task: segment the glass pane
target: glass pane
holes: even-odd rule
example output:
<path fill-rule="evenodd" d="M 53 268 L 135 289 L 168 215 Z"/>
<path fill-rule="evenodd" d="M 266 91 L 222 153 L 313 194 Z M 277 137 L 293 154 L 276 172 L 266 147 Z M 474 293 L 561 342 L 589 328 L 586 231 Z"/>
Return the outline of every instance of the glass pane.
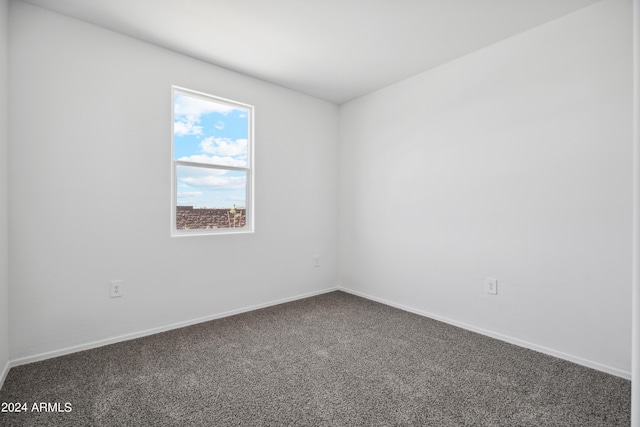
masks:
<path fill-rule="evenodd" d="M 223 103 L 174 92 L 174 159 L 201 163 L 244 167 L 248 165 L 249 110 L 230 106 Z"/>
<path fill-rule="evenodd" d="M 176 169 L 177 187 L 176 218 L 176 230 L 190 230 L 224 228 L 240 228 L 246 225 L 246 201 L 247 171 L 233 171 L 177 165 Z"/>

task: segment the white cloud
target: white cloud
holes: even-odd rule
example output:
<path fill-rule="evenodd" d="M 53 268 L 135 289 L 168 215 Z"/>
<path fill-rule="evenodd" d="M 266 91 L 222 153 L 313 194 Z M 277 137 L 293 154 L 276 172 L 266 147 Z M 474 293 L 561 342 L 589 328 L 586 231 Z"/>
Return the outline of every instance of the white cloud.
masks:
<path fill-rule="evenodd" d="M 189 116 L 198 119 L 203 115 L 214 112 L 218 112 L 223 114 L 227 114 L 235 109 L 231 107 L 216 102 L 179 94 L 175 97 L 174 114 L 180 116 Z"/>
<path fill-rule="evenodd" d="M 244 196 L 229 196 L 225 199 L 229 201 L 234 201 L 242 203 L 237 207 L 244 207 L 244 203 L 246 202 L 246 197 Z"/>
<path fill-rule="evenodd" d="M 200 187 L 208 189 L 225 190 L 243 189 L 246 185 L 246 181 L 245 177 L 218 175 L 219 176 L 211 175 L 206 176 L 192 177 L 181 177 L 180 180 L 189 185 L 195 187 Z"/>
<path fill-rule="evenodd" d="M 215 112 L 226 114 L 234 110 L 234 108 L 221 104 L 215 102 L 180 94 L 176 94 L 174 108 L 174 116 L 176 120 L 174 123 L 174 135 L 178 136 L 191 135 L 198 135 L 202 134 L 202 127 L 198 126 L 203 115 Z M 216 128 L 221 129 L 224 127 L 224 123 L 218 121 Z M 218 127 L 220 123 L 222 123 L 222 127 Z"/>
<path fill-rule="evenodd" d="M 213 126 L 217 129 L 220 130 L 224 129 L 225 125 L 224 122 L 220 121 L 219 121 Z"/>
<path fill-rule="evenodd" d="M 177 197 L 181 198 L 190 197 L 201 196 L 203 193 L 200 191 L 187 191 L 185 192 L 179 192 L 177 193 Z"/>
<path fill-rule="evenodd" d="M 227 138 L 208 137 L 201 142 L 200 147 L 204 153 L 216 155 L 237 157 L 239 156 L 246 157 L 247 151 L 247 139 L 240 139 L 234 140 Z"/>
<path fill-rule="evenodd" d="M 200 167 L 178 166 L 177 173 L 177 182 L 178 190 L 177 204 L 198 207 L 231 207 L 234 203 L 238 205 L 244 205 L 246 198 L 246 174 L 242 172 L 228 170 L 214 169 Z"/>
<path fill-rule="evenodd" d="M 198 135 L 202 134 L 202 126 L 197 126 L 196 122 L 192 121 L 188 121 L 178 121 L 174 122 L 174 135 L 178 136 L 191 135 Z"/>

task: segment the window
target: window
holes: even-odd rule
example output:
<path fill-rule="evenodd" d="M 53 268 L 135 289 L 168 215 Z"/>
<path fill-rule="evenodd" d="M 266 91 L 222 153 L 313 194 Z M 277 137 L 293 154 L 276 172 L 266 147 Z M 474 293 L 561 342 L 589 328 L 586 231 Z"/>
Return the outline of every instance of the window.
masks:
<path fill-rule="evenodd" d="M 253 107 L 213 96 L 180 88 L 173 87 L 172 166 L 172 236 L 249 232 L 253 230 Z"/>

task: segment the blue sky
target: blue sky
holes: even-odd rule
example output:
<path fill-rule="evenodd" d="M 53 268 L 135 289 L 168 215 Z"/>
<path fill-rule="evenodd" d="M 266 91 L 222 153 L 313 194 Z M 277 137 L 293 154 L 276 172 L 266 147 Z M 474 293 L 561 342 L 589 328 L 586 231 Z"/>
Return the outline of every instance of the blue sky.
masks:
<path fill-rule="evenodd" d="M 233 166 L 246 167 L 248 163 L 248 147 L 249 111 L 197 97 L 174 92 L 174 159 L 223 166 Z M 241 207 L 246 207 L 246 172 L 186 166 L 179 166 L 177 168 L 177 205 L 204 207 L 230 208 L 234 205 Z"/>

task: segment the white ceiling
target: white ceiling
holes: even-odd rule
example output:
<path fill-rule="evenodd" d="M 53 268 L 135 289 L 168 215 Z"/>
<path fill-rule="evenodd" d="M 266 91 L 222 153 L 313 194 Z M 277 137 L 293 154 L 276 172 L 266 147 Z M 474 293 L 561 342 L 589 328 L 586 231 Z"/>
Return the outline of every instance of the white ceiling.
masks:
<path fill-rule="evenodd" d="M 167 0 L 26 0 L 26 2 L 64 14 L 258 78 L 339 104 L 424 71 L 592 4 L 600 0 Z"/>

